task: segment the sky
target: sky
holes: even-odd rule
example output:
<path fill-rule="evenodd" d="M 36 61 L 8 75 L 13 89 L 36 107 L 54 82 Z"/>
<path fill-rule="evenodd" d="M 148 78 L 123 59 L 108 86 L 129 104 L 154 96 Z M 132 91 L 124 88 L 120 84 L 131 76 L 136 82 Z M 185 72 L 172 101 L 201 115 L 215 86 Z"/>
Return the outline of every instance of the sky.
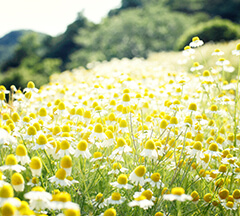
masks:
<path fill-rule="evenodd" d="M 102 18 L 106 16 L 109 10 L 115 8 L 120 7 L 121 0 L 0 0 L 0 37 L 1 37 L 9 32 L 14 30 L 25 29 L 29 29 L 40 32 L 55 36 L 62 33 L 66 30 L 67 25 L 73 22 L 77 18 L 77 13 L 83 11 L 84 15 L 90 20 L 96 23 L 100 22 Z"/>

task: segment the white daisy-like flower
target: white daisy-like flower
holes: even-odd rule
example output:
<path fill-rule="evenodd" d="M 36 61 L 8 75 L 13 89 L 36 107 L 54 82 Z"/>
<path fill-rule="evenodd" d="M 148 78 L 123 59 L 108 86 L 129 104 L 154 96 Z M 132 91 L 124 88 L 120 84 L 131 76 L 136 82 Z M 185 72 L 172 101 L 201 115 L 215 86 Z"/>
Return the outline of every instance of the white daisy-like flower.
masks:
<path fill-rule="evenodd" d="M 14 192 L 12 186 L 8 183 L 6 184 L 5 184 L 1 187 L 0 188 L 0 207 L 2 207 L 5 202 L 9 202 L 13 205 L 17 207 L 18 207 L 22 204 L 21 203 L 18 199 L 14 198 Z"/>
<path fill-rule="evenodd" d="M 139 206 L 139 207 L 144 209 L 145 210 L 152 207 L 154 204 L 153 202 L 147 199 L 147 197 L 146 197 L 142 195 L 138 197 L 134 199 L 135 200 L 127 204 L 131 207 L 138 206 Z"/>
<path fill-rule="evenodd" d="M 29 164 L 31 160 L 30 161 L 30 157 L 27 155 L 27 151 L 26 148 L 23 144 L 19 144 L 16 149 L 16 157 L 17 161 L 21 163 L 22 165 Z"/>
<path fill-rule="evenodd" d="M 16 138 L 11 135 L 4 129 L 0 128 L 0 145 L 9 145 L 16 146 L 17 142 Z"/>
<path fill-rule="evenodd" d="M 199 64 L 198 62 L 194 62 L 193 66 L 190 68 L 191 73 L 192 72 L 201 70 L 204 66 Z"/>
<path fill-rule="evenodd" d="M 158 157 L 158 155 L 155 144 L 153 140 L 148 140 L 145 145 L 144 150 L 139 154 L 144 157 L 150 157 L 148 158 L 152 159 L 156 160 Z"/>
<path fill-rule="evenodd" d="M 224 52 L 219 49 L 215 49 L 213 53 L 210 55 L 215 56 L 219 56 L 224 55 Z"/>
<path fill-rule="evenodd" d="M 145 166 L 141 165 L 139 166 L 130 174 L 129 179 L 130 180 L 136 185 L 140 184 L 141 186 L 144 185 L 144 180 L 143 176 L 145 175 L 146 171 L 146 170 Z"/>
<path fill-rule="evenodd" d="M 13 154 L 9 154 L 6 158 L 6 165 L 1 166 L 0 169 L 2 171 L 9 170 L 13 170 L 17 172 L 20 172 L 25 170 L 27 169 L 23 166 L 17 164 L 17 160 L 15 156 Z"/>
<path fill-rule="evenodd" d="M 58 156 L 60 157 L 64 157 L 66 155 L 72 155 L 76 152 L 75 151 L 68 141 L 67 140 L 63 140 L 60 144 L 60 149 L 57 153 Z"/>
<path fill-rule="evenodd" d="M 121 204 L 127 199 L 123 197 L 121 197 L 121 194 L 117 192 L 113 192 L 111 196 L 112 197 L 107 198 L 106 201 L 108 204 L 116 205 L 117 204 Z"/>
<path fill-rule="evenodd" d="M 195 47 L 193 48 L 201 46 L 205 43 L 203 41 L 198 38 L 200 37 L 193 37 L 192 39 L 192 43 L 191 41 L 189 45 L 191 46 L 189 47 Z"/>
<path fill-rule="evenodd" d="M 183 55 L 186 56 L 192 56 L 195 52 L 196 51 L 189 46 L 185 46 L 183 51 L 182 52 Z"/>
<path fill-rule="evenodd" d="M 52 209 L 56 210 L 59 209 L 57 210 L 66 209 L 79 209 L 79 205 L 76 203 L 71 202 L 71 195 L 69 193 L 65 192 L 59 192 L 57 193 L 52 195 L 53 199 L 52 197 L 51 203 Z"/>
<path fill-rule="evenodd" d="M 108 172 L 109 176 L 111 174 L 119 174 L 121 172 L 126 172 L 129 170 L 127 168 L 121 167 L 123 166 L 119 163 L 114 163 L 112 167 L 112 170 Z"/>
<path fill-rule="evenodd" d="M 88 143 L 84 140 L 82 140 L 78 143 L 77 148 L 75 152 L 74 157 L 76 157 L 76 158 L 80 156 L 80 154 L 83 158 L 87 158 L 87 159 L 91 157 L 91 154 L 88 149 Z"/>
<path fill-rule="evenodd" d="M 90 139 L 93 143 L 95 140 L 103 140 L 107 139 L 107 137 L 105 133 L 104 132 L 102 124 L 99 123 L 95 125 L 94 130 L 89 137 L 89 141 Z"/>
<path fill-rule="evenodd" d="M 148 178 L 143 181 L 148 182 L 149 182 L 152 187 L 157 187 L 159 189 L 162 187 L 164 187 L 164 183 L 160 180 L 160 174 L 158 173 L 155 173 L 151 174 L 150 178 Z"/>
<path fill-rule="evenodd" d="M 232 54 L 238 56 L 240 56 L 240 42 L 238 45 L 237 43 L 236 49 L 232 51 Z"/>
<path fill-rule="evenodd" d="M 133 196 L 135 198 L 137 198 L 141 196 L 145 196 L 148 200 L 155 202 L 156 198 L 156 197 L 153 196 L 153 192 L 149 189 L 145 190 L 144 188 L 141 188 L 141 192 L 135 192 Z"/>
<path fill-rule="evenodd" d="M 104 198 L 102 193 L 98 193 L 95 198 L 96 199 L 92 199 L 92 203 L 94 207 L 103 208 L 108 205 L 107 204 L 107 203 Z"/>
<path fill-rule="evenodd" d="M 29 192 L 24 194 L 24 196 L 25 198 L 31 200 L 29 201 L 30 207 L 31 209 L 38 210 L 38 211 L 41 210 L 48 208 L 50 208 L 51 210 L 52 206 L 50 200 L 52 200 L 52 195 L 44 190 L 42 187 L 38 186 L 36 187 L 35 187 Z"/>
<path fill-rule="evenodd" d="M 174 187 L 176 188 L 172 188 L 171 193 L 172 194 L 164 194 L 163 197 L 164 200 L 174 201 L 175 200 L 183 202 L 189 200 L 190 202 L 193 198 L 189 195 L 185 194 L 185 190 L 181 187 Z"/>
<path fill-rule="evenodd" d="M 123 188 L 128 189 L 132 189 L 133 187 L 132 185 L 128 184 L 128 180 L 127 175 L 124 174 L 120 174 L 118 177 L 117 181 L 115 182 L 110 183 L 110 185 L 114 186 L 112 187 Z"/>
<path fill-rule="evenodd" d="M 57 185 L 66 186 L 70 186 L 71 184 L 71 183 L 66 177 L 66 171 L 62 168 L 60 169 L 56 172 L 55 176 L 50 177 L 49 180 L 51 182 L 56 184 Z"/>
<path fill-rule="evenodd" d="M 221 66 L 225 66 L 230 64 L 231 63 L 227 60 L 223 58 L 220 58 L 216 63 L 216 65 Z"/>

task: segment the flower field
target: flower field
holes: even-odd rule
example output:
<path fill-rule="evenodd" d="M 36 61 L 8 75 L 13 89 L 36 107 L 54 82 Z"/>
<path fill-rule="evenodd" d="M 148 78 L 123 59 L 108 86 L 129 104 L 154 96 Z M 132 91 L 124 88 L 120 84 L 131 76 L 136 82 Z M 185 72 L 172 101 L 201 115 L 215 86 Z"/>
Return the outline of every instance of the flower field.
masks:
<path fill-rule="evenodd" d="M 17 90 L 13 85 L 9 91 L 4 86 L 0 86 L 0 215 L 6 216 L 17 215 L 56 215 L 77 216 L 84 215 L 123 216 L 202 215 L 240 215 L 240 163 L 239 159 L 240 131 L 239 125 L 240 89 L 239 83 L 240 67 L 230 66 L 231 62 L 224 58 L 224 51 L 216 47 L 211 56 L 215 63 L 210 65 L 208 59 L 204 59 L 204 53 L 198 50 L 204 43 L 196 36 L 182 53 L 184 60 L 173 65 L 167 65 L 160 61 L 152 61 L 140 59 L 114 59 L 109 62 L 95 63 L 89 64 L 88 69 L 80 68 L 51 76 L 51 82 L 37 90 L 31 80 L 23 91 Z M 240 62 L 240 44 L 236 44 L 231 57 Z M 186 63 L 192 65 L 187 72 L 182 65 Z M 203 64 L 194 60 L 196 56 L 201 57 Z M 229 73 L 235 74 L 229 80 Z"/>

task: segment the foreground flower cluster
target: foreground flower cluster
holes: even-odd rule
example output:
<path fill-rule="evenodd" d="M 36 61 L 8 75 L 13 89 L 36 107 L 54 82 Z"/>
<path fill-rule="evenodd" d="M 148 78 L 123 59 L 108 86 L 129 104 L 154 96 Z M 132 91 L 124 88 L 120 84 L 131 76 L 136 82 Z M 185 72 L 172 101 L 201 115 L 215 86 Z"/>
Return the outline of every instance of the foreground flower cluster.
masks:
<path fill-rule="evenodd" d="M 190 73 L 161 67 L 161 63 L 138 59 L 129 60 L 125 59 L 91 65 L 88 70 L 82 68 L 52 76 L 49 84 L 37 89 L 31 80 L 23 91 L 17 90 L 13 87 L 9 90 L 0 85 L 0 108 L 1 112 L 0 131 L 0 209 L 2 216 L 19 215 L 64 215 L 68 216 L 91 215 L 113 216 L 118 215 L 213 215 L 223 212 L 227 215 L 239 214 L 240 196 L 240 172 L 239 149 L 240 140 L 239 123 L 239 80 L 226 81 L 223 74 L 228 72 L 230 62 L 222 58 L 216 60 L 216 65 L 207 66 L 194 62 Z M 204 43 L 196 36 L 189 46 L 185 47 L 183 54 L 188 60 L 194 60 L 195 49 Z M 240 56 L 240 44 L 232 54 Z M 216 49 L 213 55 L 223 55 L 222 51 Z"/>

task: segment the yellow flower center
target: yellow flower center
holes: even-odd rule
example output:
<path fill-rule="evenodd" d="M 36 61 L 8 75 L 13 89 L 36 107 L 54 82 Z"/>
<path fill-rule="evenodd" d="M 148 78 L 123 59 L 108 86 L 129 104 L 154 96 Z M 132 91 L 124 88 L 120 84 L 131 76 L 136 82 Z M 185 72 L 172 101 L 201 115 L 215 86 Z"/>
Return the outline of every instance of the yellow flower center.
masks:
<path fill-rule="evenodd" d="M 143 177 L 146 172 L 146 170 L 145 166 L 141 165 L 139 166 L 134 170 L 135 174 L 139 177 Z"/>
<path fill-rule="evenodd" d="M 0 189 L 0 198 L 12 198 L 14 195 L 13 189 L 11 185 L 9 184 L 4 184 Z"/>
<path fill-rule="evenodd" d="M 102 153 L 100 152 L 94 152 L 93 157 L 96 158 L 102 157 Z"/>
<path fill-rule="evenodd" d="M 202 143 L 198 141 L 194 143 L 196 144 L 193 145 L 193 149 L 200 151 L 202 150 Z"/>
<path fill-rule="evenodd" d="M 193 37 L 192 40 L 192 42 L 199 41 L 200 40 L 199 37 L 195 36 L 197 37 Z"/>
<path fill-rule="evenodd" d="M 122 100 L 125 102 L 129 102 L 130 101 L 130 97 L 128 93 L 125 93 L 123 96 Z"/>
<path fill-rule="evenodd" d="M 60 145 L 60 149 L 65 150 L 69 149 L 70 145 L 70 144 L 67 140 L 63 140 Z"/>
<path fill-rule="evenodd" d="M 226 165 L 222 164 L 221 166 L 220 164 L 219 170 L 218 168 L 219 172 L 223 172 L 222 173 L 227 171 L 227 169 Z"/>
<path fill-rule="evenodd" d="M 122 167 L 123 166 L 119 163 L 114 163 L 113 165 L 113 169 L 116 170 L 117 169 L 121 169 Z"/>
<path fill-rule="evenodd" d="M 64 180 L 66 177 L 66 171 L 62 168 L 58 170 L 55 175 L 56 177 L 57 178 L 61 180 Z"/>
<path fill-rule="evenodd" d="M 239 52 L 240 48 L 240 43 L 238 43 L 236 47 L 236 51 L 237 49 Z"/>
<path fill-rule="evenodd" d="M 20 117 L 18 113 L 13 113 L 12 118 L 12 119 L 14 122 L 18 122 L 20 119 Z"/>
<path fill-rule="evenodd" d="M 166 129 L 166 128 L 168 124 L 168 122 L 164 119 L 163 119 L 160 124 L 160 128 L 162 129 Z"/>
<path fill-rule="evenodd" d="M 205 194 L 203 200 L 204 198 L 204 201 L 209 203 L 212 199 L 212 195 L 210 193 L 206 193 L 208 194 Z"/>
<path fill-rule="evenodd" d="M 160 178 L 160 174 L 159 173 L 155 173 L 151 175 L 151 179 L 155 182 L 159 182 Z"/>
<path fill-rule="evenodd" d="M 64 215 L 67 216 L 81 216 L 80 210 L 78 209 L 68 209 L 64 211 Z"/>
<path fill-rule="evenodd" d="M 122 147 L 126 145 L 126 142 L 124 138 L 118 138 L 117 143 L 117 147 Z"/>
<path fill-rule="evenodd" d="M 25 146 L 23 144 L 19 144 L 16 149 L 16 155 L 19 156 L 26 156 L 27 155 L 27 151 Z"/>
<path fill-rule="evenodd" d="M 9 202 L 5 202 L 2 207 L 1 211 L 1 215 L 4 216 L 11 216 L 15 215 L 16 210 L 17 210 L 15 206 L 14 206 Z"/>
<path fill-rule="evenodd" d="M 192 117 L 187 116 L 184 121 L 184 123 L 186 123 L 192 125 L 193 123 L 192 119 L 190 118 Z"/>
<path fill-rule="evenodd" d="M 24 183 L 24 181 L 23 176 L 19 173 L 14 173 L 11 178 L 11 181 L 12 185 L 20 185 Z"/>
<path fill-rule="evenodd" d="M 57 194 L 56 197 L 56 201 L 64 202 L 68 202 L 71 201 L 71 195 L 69 193 L 65 192 L 61 192 Z"/>
<path fill-rule="evenodd" d="M 190 104 L 188 109 L 194 111 L 198 110 L 197 109 L 197 107 L 196 103 L 192 103 Z"/>
<path fill-rule="evenodd" d="M 224 190 L 219 191 L 219 197 L 222 199 L 226 199 L 229 195 L 229 191 L 226 189 L 222 189 Z"/>
<path fill-rule="evenodd" d="M 47 144 L 48 140 L 47 142 L 47 137 L 44 135 L 43 134 L 39 135 L 39 136 L 36 142 L 37 142 L 38 145 L 43 145 Z"/>
<path fill-rule="evenodd" d="M 143 191 L 141 195 L 145 196 L 148 200 L 151 200 L 153 194 L 150 190 L 147 190 Z"/>
<path fill-rule="evenodd" d="M 218 145 L 215 143 L 211 143 L 209 147 L 209 150 L 212 151 L 218 151 Z"/>
<path fill-rule="evenodd" d="M 117 192 L 112 193 L 112 197 L 111 195 L 112 200 L 116 200 L 117 201 L 121 199 L 121 194 Z"/>
<path fill-rule="evenodd" d="M 193 66 L 196 67 L 198 67 L 200 64 L 198 62 L 194 62 Z"/>
<path fill-rule="evenodd" d="M 6 165 L 16 165 L 17 164 L 17 160 L 15 156 L 13 154 L 9 154 L 6 159 Z"/>
<path fill-rule="evenodd" d="M 177 195 L 181 196 L 179 195 L 185 194 L 185 190 L 181 187 L 174 187 L 176 188 L 172 188 L 171 193 L 172 194 Z"/>
<path fill-rule="evenodd" d="M 122 121 L 121 119 L 120 126 L 122 128 L 126 128 L 127 126 L 127 121 L 123 119 Z"/>
<path fill-rule="evenodd" d="M 29 136 L 34 135 L 38 134 L 37 133 L 37 131 L 35 127 L 33 126 L 29 126 L 27 132 L 27 133 Z"/>
<path fill-rule="evenodd" d="M 233 198 L 236 199 L 240 199 L 240 190 L 239 189 L 235 189 L 233 192 Z"/>
<path fill-rule="evenodd" d="M 42 107 L 39 111 L 39 115 L 42 117 L 43 117 L 47 116 L 47 112 L 46 108 Z"/>
<path fill-rule="evenodd" d="M 127 177 L 128 176 L 124 174 L 120 174 L 118 177 L 117 181 L 118 183 L 123 185 L 127 184 L 128 180 Z"/>
<path fill-rule="evenodd" d="M 26 92 L 25 95 L 26 98 L 29 99 L 31 98 L 32 94 L 32 92 Z"/>
<path fill-rule="evenodd" d="M 109 139 L 113 139 L 114 138 L 113 134 L 111 130 L 107 130 L 105 133 L 108 138 Z"/>
<path fill-rule="evenodd" d="M 170 123 L 171 124 L 178 124 L 178 120 L 174 115 L 172 118 L 171 116 Z"/>
<path fill-rule="evenodd" d="M 61 132 L 61 128 L 59 126 L 55 126 L 53 129 L 52 133 L 54 134 L 52 135 L 56 135 Z"/>
<path fill-rule="evenodd" d="M 78 144 L 77 146 L 78 150 L 82 151 L 86 151 L 86 150 L 88 146 L 87 142 L 85 140 L 81 140 Z"/>
<path fill-rule="evenodd" d="M 192 201 L 196 202 L 197 201 L 198 201 L 200 197 L 199 196 L 199 195 L 197 191 L 193 191 L 191 194 L 192 199 L 193 197 Z"/>
<path fill-rule="evenodd" d="M 62 132 L 70 132 L 71 130 L 70 126 L 68 125 L 64 125 L 62 128 Z"/>
<path fill-rule="evenodd" d="M 226 204 L 227 207 L 232 208 L 233 208 L 234 204 L 234 203 L 230 201 L 229 200 Z"/>
<path fill-rule="evenodd" d="M 35 88 L 35 84 L 31 81 L 29 81 L 27 85 L 27 88 Z"/>
<path fill-rule="evenodd" d="M 83 116 L 83 110 L 80 108 L 76 110 L 76 114 L 82 116 Z"/>
<path fill-rule="evenodd" d="M 30 164 L 30 168 L 35 169 L 39 169 L 43 166 L 42 165 L 41 161 L 39 157 L 33 157 L 31 160 Z"/>
<path fill-rule="evenodd" d="M 108 209 L 105 211 L 103 216 L 116 216 L 116 210 L 113 208 L 109 208 L 111 209 Z"/>
<path fill-rule="evenodd" d="M 71 168 L 72 166 L 72 160 L 70 156 L 69 155 L 65 155 L 61 160 L 61 167 L 64 168 Z"/>
<path fill-rule="evenodd" d="M 45 192 L 45 191 L 41 186 L 37 186 L 35 187 L 30 191 L 34 191 Z"/>
<path fill-rule="evenodd" d="M 215 105 L 212 105 L 210 108 L 211 111 L 217 111 L 218 109 L 219 108 Z"/>
<path fill-rule="evenodd" d="M 96 197 L 95 196 L 95 201 L 99 202 L 99 201 L 103 202 L 104 201 L 103 194 L 102 193 L 98 193 Z"/>
<path fill-rule="evenodd" d="M 148 199 L 144 196 L 142 195 L 138 197 L 133 200 L 140 201 Z"/>
<path fill-rule="evenodd" d="M 29 123 L 30 122 L 30 118 L 28 116 L 24 116 L 23 119 L 24 122 Z"/>
<path fill-rule="evenodd" d="M 163 216 L 165 215 L 161 212 L 157 212 L 154 216 Z"/>
<path fill-rule="evenodd" d="M 62 102 L 61 101 L 58 105 L 58 109 L 61 110 L 65 110 L 66 108 L 64 103 Z"/>
<path fill-rule="evenodd" d="M 145 145 L 145 149 L 154 150 L 156 148 L 155 144 L 153 140 L 148 140 Z"/>
<path fill-rule="evenodd" d="M 103 128 L 102 124 L 99 123 L 95 125 L 94 130 L 95 133 L 103 133 Z"/>
<path fill-rule="evenodd" d="M 38 184 L 39 183 L 39 179 L 37 177 L 33 177 L 32 180 L 33 185 L 34 184 Z"/>

